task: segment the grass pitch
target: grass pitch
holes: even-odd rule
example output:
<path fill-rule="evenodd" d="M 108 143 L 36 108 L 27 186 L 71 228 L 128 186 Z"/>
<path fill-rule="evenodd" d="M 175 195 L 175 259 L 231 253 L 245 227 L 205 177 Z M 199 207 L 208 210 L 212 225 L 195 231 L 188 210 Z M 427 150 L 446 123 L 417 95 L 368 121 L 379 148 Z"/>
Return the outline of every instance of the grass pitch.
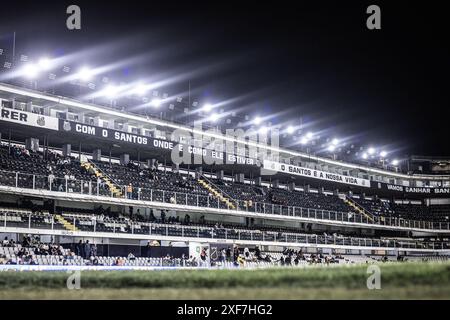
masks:
<path fill-rule="evenodd" d="M 68 272 L 0 272 L 0 299 L 377 299 L 450 299 L 450 263 L 380 263 L 381 279 L 381 289 L 367 290 L 367 279 L 370 275 L 367 271 L 367 265 L 295 268 L 280 268 L 249 270 L 178 270 L 153 271 L 89 271 L 81 272 L 80 289 L 68 290 L 67 285 Z"/>

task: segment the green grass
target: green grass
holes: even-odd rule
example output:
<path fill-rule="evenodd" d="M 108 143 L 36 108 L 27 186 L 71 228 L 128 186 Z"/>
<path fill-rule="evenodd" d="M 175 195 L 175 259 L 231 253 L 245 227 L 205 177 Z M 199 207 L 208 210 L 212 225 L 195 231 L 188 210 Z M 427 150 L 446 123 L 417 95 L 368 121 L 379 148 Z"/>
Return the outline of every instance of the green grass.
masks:
<path fill-rule="evenodd" d="M 158 271 L 91 271 L 81 272 L 81 290 L 68 290 L 65 283 L 69 274 L 62 272 L 0 272 L 0 299 L 74 299 L 229 299 L 315 299 L 319 298 L 342 299 L 421 299 L 429 298 L 450 299 L 450 263 L 405 263 L 403 264 L 380 264 L 381 274 L 381 290 L 367 290 L 366 283 L 368 275 L 366 265 L 353 266 L 319 267 L 292 269 L 234 270 L 180 270 Z"/>

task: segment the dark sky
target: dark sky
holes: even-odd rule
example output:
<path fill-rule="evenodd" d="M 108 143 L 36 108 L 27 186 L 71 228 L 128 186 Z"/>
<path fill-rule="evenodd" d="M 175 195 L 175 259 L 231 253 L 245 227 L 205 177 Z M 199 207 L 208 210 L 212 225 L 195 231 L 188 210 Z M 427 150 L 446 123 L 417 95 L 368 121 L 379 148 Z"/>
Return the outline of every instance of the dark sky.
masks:
<path fill-rule="evenodd" d="M 410 1 L 369 2 L 361 1 L 254 1 L 201 2 L 197 1 L 54 1 L 16 1 L 3 7 L 0 13 L 0 37 L 16 31 L 18 52 L 34 56 L 45 54 L 77 54 L 71 65 L 99 66 L 124 61 L 122 66 L 109 72 L 111 76 L 124 81 L 132 81 L 142 78 L 160 81 L 171 79 L 171 83 L 164 86 L 164 90 L 172 94 L 188 90 L 188 79 L 199 100 L 215 102 L 231 100 L 224 108 L 240 108 L 243 114 L 258 115 L 278 114 L 274 122 L 298 122 L 301 116 L 312 131 L 327 130 L 325 134 L 355 139 L 364 144 L 387 146 L 401 153 L 450 156 L 449 129 L 449 86 L 450 64 L 448 15 L 441 1 L 414 4 Z M 78 3 L 82 12 L 82 31 L 69 31 L 65 26 L 66 6 Z M 371 31 L 366 28 L 366 7 L 371 4 L 380 5 L 382 14 L 382 30 Z"/>

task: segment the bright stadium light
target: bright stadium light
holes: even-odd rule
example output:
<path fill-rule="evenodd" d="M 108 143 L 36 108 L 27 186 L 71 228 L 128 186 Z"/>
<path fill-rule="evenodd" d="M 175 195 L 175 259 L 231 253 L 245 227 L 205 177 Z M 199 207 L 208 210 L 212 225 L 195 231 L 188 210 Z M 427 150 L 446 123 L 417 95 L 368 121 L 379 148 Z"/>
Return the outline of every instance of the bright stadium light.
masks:
<path fill-rule="evenodd" d="M 375 153 L 375 149 L 372 147 L 368 149 L 368 151 L 369 155 L 373 155 Z"/>
<path fill-rule="evenodd" d="M 154 99 L 151 101 L 151 105 L 156 108 L 160 107 L 162 102 L 160 99 L 154 98 L 156 99 Z"/>
<path fill-rule="evenodd" d="M 395 159 L 392 161 L 392 165 L 397 166 L 399 162 L 397 159 Z"/>
<path fill-rule="evenodd" d="M 35 65 L 31 63 L 28 64 L 23 67 L 23 74 L 26 78 L 31 79 L 35 79 L 39 72 L 39 68 Z"/>
<path fill-rule="evenodd" d="M 118 93 L 119 90 L 118 87 L 117 87 L 113 85 L 108 85 L 103 91 L 103 93 L 106 97 L 111 98 L 111 99 L 116 97 Z"/>
<path fill-rule="evenodd" d="M 308 141 L 307 137 L 302 137 L 300 141 L 300 143 L 304 145 L 308 143 Z"/>
<path fill-rule="evenodd" d="M 147 86 L 143 84 L 139 84 L 135 87 L 134 91 L 137 95 L 141 96 L 145 95 L 145 94 L 147 91 Z"/>
<path fill-rule="evenodd" d="M 334 138 L 331 143 L 332 143 L 333 147 L 334 146 L 338 145 L 339 141 L 337 138 Z"/>
<path fill-rule="evenodd" d="M 215 113 L 213 113 L 209 118 L 210 121 L 212 122 L 216 122 L 219 118 L 219 114 Z"/>
<path fill-rule="evenodd" d="M 328 151 L 333 152 L 335 149 L 335 145 L 331 145 L 328 147 Z"/>
<path fill-rule="evenodd" d="M 368 154 L 367 153 L 363 153 L 362 156 L 363 159 L 367 159 L 368 158 Z"/>
<path fill-rule="evenodd" d="M 288 126 L 287 131 L 289 134 L 293 134 L 295 130 L 294 127 L 290 126 Z"/>
<path fill-rule="evenodd" d="M 312 132 L 308 132 L 306 135 L 307 138 L 310 139 L 313 137 L 313 133 Z"/>
<path fill-rule="evenodd" d="M 261 134 L 267 134 L 268 130 L 268 128 L 266 127 L 263 127 L 259 128 L 258 132 Z"/>
<path fill-rule="evenodd" d="M 385 151 L 381 151 L 380 153 L 380 157 L 385 158 L 387 154 L 387 152 Z"/>
<path fill-rule="evenodd" d="M 210 112 L 213 108 L 213 106 L 211 104 L 207 103 L 203 106 L 202 110 L 203 108 L 203 111 L 208 112 Z"/>
<path fill-rule="evenodd" d="M 253 121 L 253 122 L 255 125 L 259 125 L 261 122 L 262 121 L 260 117 L 257 116 Z"/>
<path fill-rule="evenodd" d="M 52 67 L 52 63 L 50 59 L 45 57 L 44 57 L 39 60 L 38 64 L 41 69 L 46 71 L 50 69 Z"/>
<path fill-rule="evenodd" d="M 89 81 L 92 77 L 93 76 L 92 72 L 89 68 L 85 67 L 82 67 L 77 74 L 77 78 L 80 80 L 85 81 Z"/>

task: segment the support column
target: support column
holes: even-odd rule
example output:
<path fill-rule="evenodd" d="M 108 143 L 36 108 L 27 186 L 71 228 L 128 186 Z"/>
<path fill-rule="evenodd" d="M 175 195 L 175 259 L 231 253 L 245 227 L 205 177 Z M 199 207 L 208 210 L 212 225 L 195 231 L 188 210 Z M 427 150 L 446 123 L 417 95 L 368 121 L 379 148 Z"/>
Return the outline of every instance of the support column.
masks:
<path fill-rule="evenodd" d="M 126 165 L 130 162 L 129 158 L 129 154 L 121 154 L 120 159 L 120 164 L 122 165 Z"/>
<path fill-rule="evenodd" d="M 304 186 L 304 191 L 306 192 L 310 192 L 310 185 L 308 184 Z"/>
<path fill-rule="evenodd" d="M 254 177 L 254 182 L 256 186 L 261 186 L 262 184 L 262 178 L 260 177 L 256 177 L 255 179 Z"/>
<path fill-rule="evenodd" d="M 100 161 L 101 159 L 101 149 L 96 149 L 94 150 L 93 151 L 92 156 L 94 161 Z"/>
<path fill-rule="evenodd" d="M 219 180 L 223 180 L 224 176 L 224 172 L 223 170 L 219 170 L 214 174 L 216 174 L 216 178 Z"/>
<path fill-rule="evenodd" d="M 70 157 L 72 152 L 71 151 L 71 144 L 64 144 L 62 147 L 62 153 L 64 157 Z"/>
<path fill-rule="evenodd" d="M 289 191 L 294 191 L 295 189 L 295 182 L 289 182 L 287 186 Z"/>
<path fill-rule="evenodd" d="M 39 139 L 35 138 L 28 138 L 27 140 L 26 138 L 25 145 L 26 149 L 31 150 L 29 151 L 34 151 L 34 152 L 38 151 L 39 147 Z"/>
<path fill-rule="evenodd" d="M 235 181 L 239 183 L 244 183 L 244 174 L 242 173 L 237 173 L 239 174 L 235 174 Z"/>
<path fill-rule="evenodd" d="M 179 171 L 179 164 L 175 163 L 173 163 L 172 166 L 172 172 L 174 173 L 178 173 Z"/>
<path fill-rule="evenodd" d="M 200 178 L 203 173 L 203 171 L 202 167 L 197 167 L 195 170 L 195 178 L 198 179 Z"/>
<path fill-rule="evenodd" d="M 273 181 L 272 179 L 272 187 L 275 188 L 279 188 L 279 181 L 278 179 L 274 179 Z"/>

